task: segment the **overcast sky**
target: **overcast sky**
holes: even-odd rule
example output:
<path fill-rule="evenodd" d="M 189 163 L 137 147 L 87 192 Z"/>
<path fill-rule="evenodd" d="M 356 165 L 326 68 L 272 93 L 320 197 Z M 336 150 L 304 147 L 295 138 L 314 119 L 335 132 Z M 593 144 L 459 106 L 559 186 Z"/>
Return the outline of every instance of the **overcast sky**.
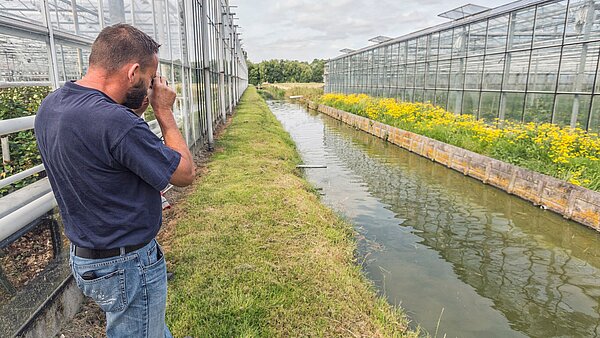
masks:
<path fill-rule="evenodd" d="M 311 61 L 315 58 L 329 59 L 341 54 L 339 50 L 345 48 L 358 49 L 371 44 L 368 39 L 380 35 L 396 37 L 448 21 L 436 15 L 449 10 L 470 3 L 488 7 L 496 7 L 511 1 L 502 0 L 405 0 L 230 0 L 230 4 L 239 7 L 233 9 L 239 19 L 244 47 L 248 54 L 249 59 L 254 62 L 272 59 L 289 59 L 305 61 Z"/>

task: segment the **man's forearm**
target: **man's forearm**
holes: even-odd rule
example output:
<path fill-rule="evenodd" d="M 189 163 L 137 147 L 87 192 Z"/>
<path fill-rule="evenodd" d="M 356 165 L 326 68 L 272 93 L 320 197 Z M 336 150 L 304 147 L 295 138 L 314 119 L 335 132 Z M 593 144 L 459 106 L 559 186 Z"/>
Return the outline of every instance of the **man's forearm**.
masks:
<path fill-rule="evenodd" d="M 177 125 L 174 117 L 172 111 L 167 111 L 155 112 L 165 143 L 168 147 L 178 152 L 181 156 L 181 161 L 180 165 L 189 170 L 186 170 L 192 177 L 194 173 L 193 157 Z M 173 183 L 177 185 L 177 182 Z"/>

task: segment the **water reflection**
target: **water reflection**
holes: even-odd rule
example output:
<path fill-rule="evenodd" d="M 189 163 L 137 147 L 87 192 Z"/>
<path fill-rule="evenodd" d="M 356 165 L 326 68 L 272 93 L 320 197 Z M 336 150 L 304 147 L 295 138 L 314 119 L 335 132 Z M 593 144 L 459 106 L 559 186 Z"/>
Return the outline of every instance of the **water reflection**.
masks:
<path fill-rule="evenodd" d="M 597 233 L 549 212 L 542 211 L 528 203 L 359 131 L 323 115 L 309 114 L 299 106 L 283 103 L 270 103 L 272 109 L 293 137 L 306 163 L 328 164 L 328 170 L 307 170 L 308 178 L 323 189 L 325 201 L 350 219 L 368 240 L 361 245 L 365 269 L 392 303 L 401 303 L 410 313 L 412 318 L 433 334 L 437 327 L 439 336 L 520 336 L 524 335 L 536 337 L 565 336 L 600 336 L 600 237 Z M 370 250 L 369 242 L 375 242 L 383 250 Z"/>

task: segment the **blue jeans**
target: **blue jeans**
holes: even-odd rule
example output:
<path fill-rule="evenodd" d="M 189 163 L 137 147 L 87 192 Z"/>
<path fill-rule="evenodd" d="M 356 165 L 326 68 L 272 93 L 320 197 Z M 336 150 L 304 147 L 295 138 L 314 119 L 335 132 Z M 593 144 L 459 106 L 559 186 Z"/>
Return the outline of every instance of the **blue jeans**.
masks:
<path fill-rule="evenodd" d="M 71 246 L 70 263 L 73 275 L 78 286 L 86 296 L 91 297 L 106 314 L 106 333 L 109 338 L 116 337 L 173 338 L 165 323 L 165 314 L 167 290 L 166 267 L 164 256 L 156 240 L 152 240 L 149 244 L 137 250 L 118 256 L 102 259 L 88 259 L 75 256 L 73 244 Z M 86 278 L 81 277 L 87 272 Z"/>

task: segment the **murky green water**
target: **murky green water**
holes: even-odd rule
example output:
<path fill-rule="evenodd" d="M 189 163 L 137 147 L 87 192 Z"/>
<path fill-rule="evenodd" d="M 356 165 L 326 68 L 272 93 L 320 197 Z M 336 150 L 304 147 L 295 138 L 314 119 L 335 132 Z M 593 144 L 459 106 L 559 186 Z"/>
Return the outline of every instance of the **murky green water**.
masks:
<path fill-rule="evenodd" d="M 413 321 L 438 337 L 589 337 L 600 336 L 600 234 L 547 211 L 543 211 L 522 200 L 357 130 L 324 115 L 307 111 L 299 105 L 282 102 L 269 102 L 270 107 L 294 140 L 306 164 L 326 164 L 328 169 L 306 169 L 307 178 L 323 191 L 323 201 L 353 222 L 360 236 L 360 252 L 365 271 L 391 303 L 402 305 Z"/>

